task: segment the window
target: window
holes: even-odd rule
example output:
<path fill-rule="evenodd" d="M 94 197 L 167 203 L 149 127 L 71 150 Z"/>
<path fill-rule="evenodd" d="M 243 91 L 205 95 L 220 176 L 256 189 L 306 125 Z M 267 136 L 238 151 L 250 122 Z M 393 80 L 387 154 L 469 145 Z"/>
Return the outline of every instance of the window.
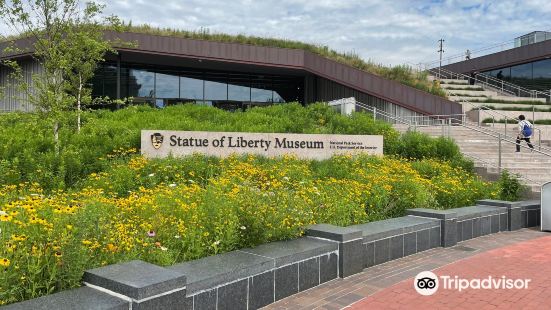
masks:
<path fill-rule="evenodd" d="M 527 63 L 529 64 L 524 64 L 511 67 L 511 79 L 512 83 L 518 84 L 521 86 L 523 86 L 531 82 L 532 76 L 532 63 Z"/>
<path fill-rule="evenodd" d="M 130 69 L 129 71 L 128 84 L 129 96 L 134 97 L 139 97 L 152 98 L 155 96 L 155 92 L 154 88 L 155 84 L 155 74 L 144 70 Z"/>
<path fill-rule="evenodd" d="M 228 79 L 228 100 L 235 101 L 249 102 L 251 98 L 250 97 L 250 91 L 251 93 L 250 84 L 250 80 L 248 76 L 236 75 L 230 75 Z"/>
<path fill-rule="evenodd" d="M 218 82 L 206 80 L 205 83 L 205 99 L 208 100 L 227 100 L 227 84 L 225 83 Z"/>
<path fill-rule="evenodd" d="M 257 77 L 253 77 L 253 81 L 251 85 L 251 102 L 264 103 L 269 103 L 273 102 L 273 98 L 272 85 L 271 81 L 264 76 L 259 76 Z"/>
<path fill-rule="evenodd" d="M 156 88 L 156 98 L 179 98 L 179 78 L 178 76 L 156 73 L 156 83 L 155 81 Z"/>
<path fill-rule="evenodd" d="M 203 85 L 204 81 L 200 79 L 197 79 L 189 77 L 180 77 L 180 98 L 189 101 L 199 100 L 203 100 L 204 96 L 203 95 Z"/>

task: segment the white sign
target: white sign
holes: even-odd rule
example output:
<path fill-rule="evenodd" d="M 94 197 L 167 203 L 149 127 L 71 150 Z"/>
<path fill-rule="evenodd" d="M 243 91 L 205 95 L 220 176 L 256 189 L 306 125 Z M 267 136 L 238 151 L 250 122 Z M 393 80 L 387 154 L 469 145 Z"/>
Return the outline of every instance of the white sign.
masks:
<path fill-rule="evenodd" d="M 542 185 L 541 192 L 541 199 L 540 210 L 541 224 L 540 226 L 542 231 L 551 231 L 551 181 Z"/>
<path fill-rule="evenodd" d="M 383 136 L 367 135 L 298 134 L 264 133 L 220 132 L 185 131 L 142 130 L 141 137 L 141 152 L 145 157 L 160 158 L 171 156 L 178 157 L 199 153 L 212 156 L 226 157 L 232 154 L 253 154 L 273 157 L 288 154 L 294 154 L 299 158 L 320 160 L 327 159 L 336 154 L 352 154 L 363 153 L 377 155 L 383 155 Z"/>

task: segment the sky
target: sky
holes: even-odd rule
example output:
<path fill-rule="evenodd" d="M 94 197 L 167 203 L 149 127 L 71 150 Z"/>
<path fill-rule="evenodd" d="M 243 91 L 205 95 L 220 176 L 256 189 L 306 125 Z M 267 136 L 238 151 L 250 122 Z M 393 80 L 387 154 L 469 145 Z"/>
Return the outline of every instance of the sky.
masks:
<path fill-rule="evenodd" d="M 114 14 L 127 21 L 131 20 L 134 25 L 144 23 L 154 26 L 193 30 L 207 29 L 212 32 L 274 37 L 325 45 L 340 52 L 355 52 L 365 59 L 386 65 L 412 64 L 425 63 L 438 60 L 438 39 L 444 39 L 444 58 L 464 54 L 468 48 L 476 55 L 475 51 L 504 42 L 511 42 L 515 37 L 537 30 L 551 30 L 551 0 L 498 1 L 456 0 L 411 0 L 257 0 L 102 0 L 106 5 L 105 14 Z M 506 47 L 511 47 L 512 43 L 491 50 L 496 51 Z"/>

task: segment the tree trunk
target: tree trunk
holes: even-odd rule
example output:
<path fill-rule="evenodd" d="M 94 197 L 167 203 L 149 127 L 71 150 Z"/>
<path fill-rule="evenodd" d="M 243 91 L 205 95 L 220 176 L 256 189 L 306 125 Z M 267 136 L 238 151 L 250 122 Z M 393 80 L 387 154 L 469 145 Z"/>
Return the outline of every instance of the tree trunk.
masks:
<path fill-rule="evenodd" d="M 79 87 L 77 97 L 77 132 L 80 133 L 81 125 L 81 95 L 83 86 L 82 83 L 82 77 L 79 73 Z"/>
<path fill-rule="evenodd" d="M 54 123 L 54 137 L 55 149 L 55 153 L 58 157 L 60 149 L 59 142 L 59 122 L 56 120 Z"/>

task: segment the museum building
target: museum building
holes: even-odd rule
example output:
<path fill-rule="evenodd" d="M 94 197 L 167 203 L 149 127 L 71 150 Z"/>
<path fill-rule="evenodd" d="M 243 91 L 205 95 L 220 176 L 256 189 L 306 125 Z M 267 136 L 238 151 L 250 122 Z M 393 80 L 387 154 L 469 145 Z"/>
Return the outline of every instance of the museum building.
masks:
<path fill-rule="evenodd" d="M 515 38 L 514 43 L 514 48 L 487 55 L 466 60 L 443 66 L 442 68 L 458 73 L 469 74 L 473 72 L 480 72 L 494 77 L 520 86 L 529 89 L 547 92 L 551 92 L 551 32 L 535 31 L 528 34 Z"/>
<path fill-rule="evenodd" d="M 324 57 L 302 49 L 279 48 L 238 43 L 232 43 L 130 32 L 116 32 L 106 31 L 106 39 L 135 43 L 130 47 L 116 47 L 118 54 L 108 55 L 91 82 L 94 97 L 124 98 L 133 97 L 135 103 L 146 103 L 159 107 L 180 103 L 192 103 L 209 105 L 229 110 L 245 109 L 249 107 L 295 102 L 304 104 L 353 97 L 358 101 L 399 116 L 418 115 L 445 115 L 462 113 L 461 106 L 454 102 Z M 1 59 L 11 58 L 19 61 L 29 81 L 32 75 L 40 72 L 41 68 L 32 57 L 32 43 L 27 39 L 19 39 L 16 44 L 24 53 L 2 54 Z M 22 95 L 14 87 L 7 87 L 0 101 L 0 111 L 33 110 Z M 8 69 L 0 67 L 0 85 L 8 85 Z M 8 43 L 0 43 L 1 51 Z"/>

